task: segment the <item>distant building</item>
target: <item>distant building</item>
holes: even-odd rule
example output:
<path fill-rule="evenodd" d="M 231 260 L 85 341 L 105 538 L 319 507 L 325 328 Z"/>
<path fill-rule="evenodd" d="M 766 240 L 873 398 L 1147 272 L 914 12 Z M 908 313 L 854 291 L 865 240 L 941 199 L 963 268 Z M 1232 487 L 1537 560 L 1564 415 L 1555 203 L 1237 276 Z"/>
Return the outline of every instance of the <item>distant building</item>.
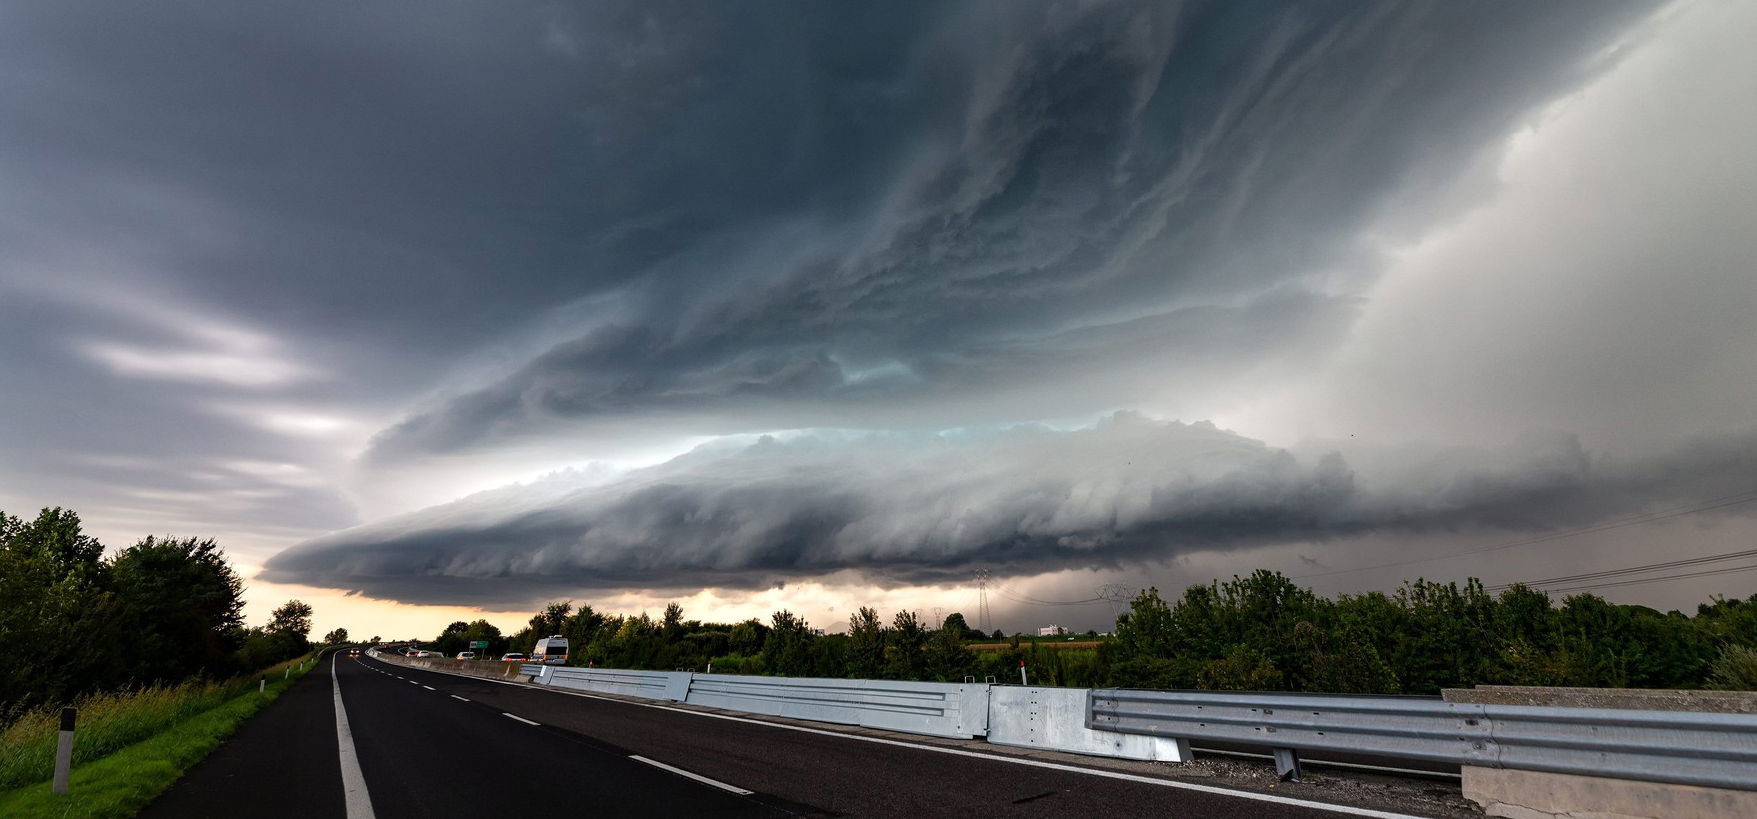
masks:
<path fill-rule="evenodd" d="M 1051 624 L 1051 625 L 1038 628 L 1038 636 L 1059 636 L 1067 633 L 1067 629 L 1058 625 Z"/>

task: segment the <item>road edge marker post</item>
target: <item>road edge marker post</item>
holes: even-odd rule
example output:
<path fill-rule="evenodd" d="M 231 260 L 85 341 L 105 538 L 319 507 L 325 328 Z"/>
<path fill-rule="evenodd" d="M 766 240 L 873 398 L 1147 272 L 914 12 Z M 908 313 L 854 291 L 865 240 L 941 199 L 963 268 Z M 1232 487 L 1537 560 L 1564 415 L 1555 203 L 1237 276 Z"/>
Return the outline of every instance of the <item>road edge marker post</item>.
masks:
<path fill-rule="evenodd" d="M 60 725 L 53 778 L 52 791 L 57 794 L 68 794 L 69 784 L 75 725 L 77 709 L 70 706 L 61 708 Z"/>

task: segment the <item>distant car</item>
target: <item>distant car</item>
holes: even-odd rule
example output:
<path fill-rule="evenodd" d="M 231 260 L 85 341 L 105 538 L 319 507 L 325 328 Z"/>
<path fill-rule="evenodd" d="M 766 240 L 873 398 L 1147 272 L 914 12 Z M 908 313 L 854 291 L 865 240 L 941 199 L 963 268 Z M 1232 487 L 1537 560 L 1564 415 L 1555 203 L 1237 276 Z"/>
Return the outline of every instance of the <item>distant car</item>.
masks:
<path fill-rule="evenodd" d="M 465 651 L 457 654 L 456 659 L 461 660 L 472 660 L 476 658 L 476 654 L 471 651 Z"/>
<path fill-rule="evenodd" d="M 524 653 L 507 653 L 502 656 L 501 660 L 504 662 L 525 662 L 527 658 Z"/>
<path fill-rule="evenodd" d="M 414 655 L 418 658 L 444 658 L 443 652 L 435 650 L 420 650 Z"/>
<path fill-rule="evenodd" d="M 356 648 L 348 651 L 348 656 L 353 657 L 357 657 L 361 655 L 361 650 Z"/>

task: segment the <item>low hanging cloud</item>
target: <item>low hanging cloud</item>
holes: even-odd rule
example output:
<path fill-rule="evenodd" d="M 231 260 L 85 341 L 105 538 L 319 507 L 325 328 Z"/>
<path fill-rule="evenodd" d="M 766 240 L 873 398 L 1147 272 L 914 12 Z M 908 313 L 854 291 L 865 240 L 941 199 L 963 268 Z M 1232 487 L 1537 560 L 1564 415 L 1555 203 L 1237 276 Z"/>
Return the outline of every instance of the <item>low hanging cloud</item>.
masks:
<path fill-rule="evenodd" d="M 265 580 L 316 585 L 414 603 L 525 602 L 553 594 L 612 589 L 758 588 L 850 570 L 884 586 L 960 582 L 979 566 L 1005 577 L 1065 569 L 1115 568 L 1194 551 L 1344 538 L 1377 532 L 1532 531 L 1593 522 L 1667 499 L 1746 489 L 1757 470 L 1757 436 L 1704 443 L 1660 459 L 1620 464 L 1597 460 L 1566 434 L 1530 435 L 1503 451 L 1391 452 L 1368 456 L 1372 472 L 1362 474 L 1335 452 L 1305 458 L 1203 423 L 1161 422 L 1122 412 L 1086 430 L 1015 427 L 998 432 L 927 435 L 816 433 L 737 446 L 718 443 L 603 485 L 599 476 L 561 473 L 531 484 L 511 486 L 307 542 L 273 557 L 261 577 Z"/>

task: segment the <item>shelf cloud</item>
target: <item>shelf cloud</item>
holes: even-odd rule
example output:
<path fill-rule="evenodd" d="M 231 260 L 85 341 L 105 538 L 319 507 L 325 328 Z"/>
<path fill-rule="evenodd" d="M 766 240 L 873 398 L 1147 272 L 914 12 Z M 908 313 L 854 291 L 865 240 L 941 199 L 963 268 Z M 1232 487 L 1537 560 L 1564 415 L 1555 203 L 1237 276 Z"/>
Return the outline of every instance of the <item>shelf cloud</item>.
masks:
<path fill-rule="evenodd" d="M 1162 422 L 1124 413 L 1082 430 L 1018 427 L 986 434 L 884 435 L 821 432 L 736 446 L 718 443 L 607 483 L 566 472 L 309 541 L 272 558 L 263 579 L 347 589 L 375 597 L 434 603 L 489 599 L 518 604 L 579 590 L 757 588 L 851 570 L 880 585 L 960 583 L 980 566 L 1004 576 L 1124 566 L 1196 551 L 1342 539 L 1374 534 L 1533 532 L 1597 523 L 1658 501 L 1743 489 L 1757 470 L 1757 437 L 1703 443 L 1648 462 L 1602 463 L 1567 434 L 1531 435 L 1504 450 L 1370 454 L 1365 474 L 1335 451 L 1305 458 L 1203 423 Z"/>

